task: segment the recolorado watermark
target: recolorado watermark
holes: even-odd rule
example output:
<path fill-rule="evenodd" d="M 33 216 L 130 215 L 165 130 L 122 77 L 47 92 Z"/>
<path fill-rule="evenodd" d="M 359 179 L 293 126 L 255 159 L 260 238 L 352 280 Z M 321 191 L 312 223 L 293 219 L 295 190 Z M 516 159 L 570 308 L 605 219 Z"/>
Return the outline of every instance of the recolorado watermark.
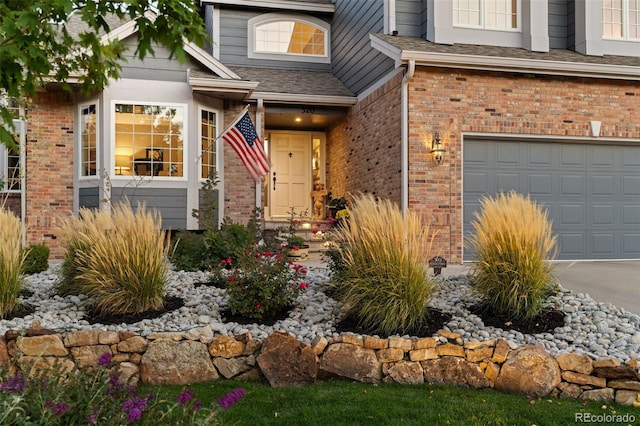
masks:
<path fill-rule="evenodd" d="M 574 419 L 575 423 L 596 423 L 600 424 L 605 423 L 609 424 L 614 423 L 618 423 L 631 424 L 636 422 L 636 416 L 632 414 L 618 414 L 602 413 L 594 414 L 587 412 L 583 412 L 579 413 L 574 413 Z"/>

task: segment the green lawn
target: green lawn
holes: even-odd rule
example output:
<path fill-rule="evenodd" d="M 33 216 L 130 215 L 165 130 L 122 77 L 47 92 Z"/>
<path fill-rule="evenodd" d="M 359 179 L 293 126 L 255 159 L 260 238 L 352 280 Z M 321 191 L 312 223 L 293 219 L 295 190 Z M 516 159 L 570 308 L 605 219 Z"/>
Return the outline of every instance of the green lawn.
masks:
<path fill-rule="evenodd" d="M 616 424 L 617 416 L 634 416 L 635 421 L 617 422 L 617 424 L 631 424 L 640 421 L 640 409 L 614 404 L 550 398 L 530 399 L 524 396 L 505 394 L 490 389 L 474 390 L 445 386 L 426 385 L 414 386 L 391 384 L 374 385 L 341 381 L 321 383 L 311 386 L 295 388 L 272 388 L 267 384 L 228 381 L 191 385 L 198 398 L 206 404 L 237 387 L 243 387 L 247 393 L 238 403 L 226 411 L 221 410 L 218 418 L 222 425 L 399 425 L 561 425 L 576 424 L 577 417 L 591 416 L 591 424 Z M 603 422 L 594 422 L 593 416 L 610 416 Z M 169 389 L 177 392 L 178 387 Z"/>

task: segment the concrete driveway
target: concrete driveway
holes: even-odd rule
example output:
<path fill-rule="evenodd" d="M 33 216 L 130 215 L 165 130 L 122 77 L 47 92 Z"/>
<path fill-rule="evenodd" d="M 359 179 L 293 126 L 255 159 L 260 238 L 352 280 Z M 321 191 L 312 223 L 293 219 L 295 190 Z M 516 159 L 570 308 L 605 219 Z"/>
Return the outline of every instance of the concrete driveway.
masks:
<path fill-rule="evenodd" d="M 631 261 L 554 261 L 554 272 L 562 287 L 572 290 L 577 293 L 588 293 L 596 302 L 609 303 L 617 307 L 621 307 L 630 312 L 640 315 L 640 259 Z M 470 263 L 450 265 L 442 270 L 443 275 L 448 276 L 464 274 L 469 271 Z"/>

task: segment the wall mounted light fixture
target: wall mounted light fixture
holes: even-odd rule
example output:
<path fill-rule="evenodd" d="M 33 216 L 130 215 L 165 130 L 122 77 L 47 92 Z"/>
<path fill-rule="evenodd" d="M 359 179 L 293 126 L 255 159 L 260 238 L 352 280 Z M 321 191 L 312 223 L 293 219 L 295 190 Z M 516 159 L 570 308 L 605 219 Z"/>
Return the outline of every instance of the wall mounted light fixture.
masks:
<path fill-rule="evenodd" d="M 431 153 L 434 161 L 437 165 L 441 165 L 444 161 L 444 155 L 446 151 L 443 147 L 438 131 L 434 135 L 432 142 L 432 146 Z"/>

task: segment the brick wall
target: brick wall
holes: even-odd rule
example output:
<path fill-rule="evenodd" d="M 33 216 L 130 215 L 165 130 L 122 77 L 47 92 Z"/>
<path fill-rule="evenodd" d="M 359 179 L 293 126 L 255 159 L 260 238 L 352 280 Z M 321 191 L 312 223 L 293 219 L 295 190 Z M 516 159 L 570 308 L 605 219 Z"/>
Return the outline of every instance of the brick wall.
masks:
<path fill-rule="evenodd" d="M 37 243 L 44 242 L 51 250 L 51 258 L 62 258 L 64 253 L 61 240 L 57 238 L 56 227 L 60 225 L 61 219 L 71 215 L 73 208 L 74 124 L 72 95 L 65 93 L 47 93 L 39 93 L 28 113 L 27 121 L 26 164 L 26 208 L 27 212 L 26 225 L 28 243 Z"/>
<path fill-rule="evenodd" d="M 228 217 L 237 222 L 246 224 L 255 205 L 255 200 L 256 194 L 254 181 L 231 146 L 225 143 L 224 146 L 224 182 L 225 186 L 224 199 L 224 208 L 223 217 Z M 240 104 L 236 105 L 225 105 L 224 124 L 225 129 L 238 115 L 245 106 Z M 254 109 L 250 107 L 250 113 L 253 123 L 256 124 Z M 259 135 L 264 133 L 258 130 Z"/>
<path fill-rule="evenodd" d="M 451 70 L 419 67 L 409 85 L 409 157 L 410 161 L 409 180 L 409 206 L 431 221 L 438 233 L 436 244 L 443 256 L 454 262 L 461 262 L 462 255 L 462 133 L 492 133 L 524 135 L 591 137 L 589 120 L 602 121 L 601 138 L 640 138 L 640 89 L 637 82 L 615 81 L 593 79 Z M 436 167 L 429 156 L 432 133 L 439 130 L 446 151 L 445 164 Z"/>
<path fill-rule="evenodd" d="M 400 74 L 353 107 L 347 117 L 328 131 L 326 153 L 328 161 L 327 168 L 327 189 L 336 197 L 365 192 L 400 203 L 401 177 L 400 163 L 401 150 L 400 95 L 402 77 Z"/>

